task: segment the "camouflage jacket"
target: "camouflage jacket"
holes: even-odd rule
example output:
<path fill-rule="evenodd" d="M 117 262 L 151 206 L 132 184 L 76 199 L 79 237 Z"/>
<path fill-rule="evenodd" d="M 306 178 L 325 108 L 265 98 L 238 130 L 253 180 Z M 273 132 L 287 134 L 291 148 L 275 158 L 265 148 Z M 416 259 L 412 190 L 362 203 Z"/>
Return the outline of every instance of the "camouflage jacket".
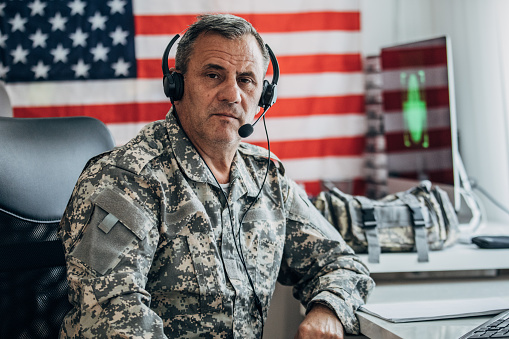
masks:
<path fill-rule="evenodd" d="M 294 286 L 294 294 L 308 310 L 313 302 L 323 303 L 335 310 L 347 332 L 358 333 L 359 327 L 354 312 L 365 300 L 373 285 L 367 270 L 335 230 L 310 203 L 302 189 L 284 175 L 284 169 L 277 159 L 270 161 L 270 171 L 259 198 L 247 212 L 247 208 L 256 197 L 267 167 L 267 150 L 244 143 L 240 145 L 232 165 L 227 203 L 211 174 L 170 111 L 166 119 L 149 124 L 129 143 L 91 160 L 79 178 L 60 225 L 59 234 L 65 249 L 70 290 L 69 295 L 73 308 L 65 317 L 61 330 L 61 337 L 128 338 L 248 338 L 261 336 L 261 323 L 246 272 L 250 275 L 266 316 L 276 282 Z"/>

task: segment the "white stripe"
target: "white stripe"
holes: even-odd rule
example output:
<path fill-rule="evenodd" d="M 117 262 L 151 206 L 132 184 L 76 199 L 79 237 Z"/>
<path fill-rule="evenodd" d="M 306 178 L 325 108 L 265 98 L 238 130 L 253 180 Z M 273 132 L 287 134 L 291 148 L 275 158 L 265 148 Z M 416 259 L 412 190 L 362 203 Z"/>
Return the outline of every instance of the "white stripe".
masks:
<path fill-rule="evenodd" d="M 319 139 L 340 137 L 349 137 L 364 136 L 366 129 L 366 120 L 364 115 L 314 115 L 303 117 L 281 118 L 270 118 L 270 109 L 267 115 L 267 128 L 269 135 L 270 141 L 285 141 L 307 139 Z M 247 141 L 258 142 L 267 140 L 263 126 L 263 121 L 260 120 L 255 126 L 253 135 L 247 139 Z"/>
<path fill-rule="evenodd" d="M 134 13 L 138 15 L 148 15 L 150 14 L 159 15 L 163 13 L 180 14 L 198 14 L 214 12 L 247 13 L 276 13 L 281 12 L 286 13 L 329 10 L 340 11 L 358 11 L 360 7 L 359 0 L 315 0 L 311 1 L 307 0 L 258 0 L 254 1 L 248 0 L 194 0 L 190 1 L 146 0 L 133 0 Z"/>
<path fill-rule="evenodd" d="M 389 171 L 393 170 L 395 171 L 410 172 L 427 171 L 431 170 L 452 169 L 452 152 L 450 148 L 445 149 L 417 151 L 413 152 L 390 153 L 387 157 L 387 162 Z"/>
<path fill-rule="evenodd" d="M 383 90 L 394 90 L 407 89 L 408 81 L 402 84 L 401 79 L 402 74 L 404 73 L 408 75 L 415 74 L 420 78 L 416 71 L 424 71 L 424 77 L 419 84 L 419 88 L 445 87 L 448 83 L 448 77 L 447 68 L 443 64 L 438 66 L 418 66 L 411 68 L 403 68 L 396 70 L 386 71 L 382 71 Z"/>
<path fill-rule="evenodd" d="M 361 115 L 326 115 L 322 116 L 316 116 L 289 118 L 266 118 L 269 137 L 271 141 L 287 141 L 313 139 L 319 139 L 343 137 L 354 137 L 363 136 L 365 132 L 365 118 Z M 124 144 L 136 135 L 147 122 L 140 122 L 136 123 L 110 123 L 108 126 L 118 146 Z M 262 142 L 266 141 L 265 132 L 261 120 L 255 127 L 253 135 L 246 139 L 247 142 Z"/>
<path fill-rule="evenodd" d="M 138 134 L 138 133 L 148 122 L 139 122 L 137 123 L 111 123 L 107 125 L 115 141 L 115 144 L 118 146 L 122 145 L 126 143 Z"/>
<path fill-rule="evenodd" d="M 331 180 L 334 181 L 339 180 L 352 179 L 361 177 L 363 173 L 364 159 L 361 155 L 358 157 L 335 157 L 309 158 L 286 160 L 282 160 L 285 169 L 289 177 L 295 180 L 300 181 Z"/>
<path fill-rule="evenodd" d="M 42 83 L 21 83 L 7 84 L 6 89 L 9 95 L 13 107 L 76 105 L 129 103 L 136 102 L 147 103 L 170 102 L 163 94 L 162 79 L 140 79 L 104 80 L 47 82 Z M 281 75 L 278 89 L 278 98 L 287 98 L 359 94 L 363 94 L 363 75 L 359 73 L 323 73 L 321 74 Z"/>
<path fill-rule="evenodd" d="M 438 108 L 436 109 L 431 109 L 427 110 L 427 129 L 450 128 L 450 117 L 448 108 Z M 384 128 L 387 133 L 399 132 L 403 132 L 405 130 L 404 125 L 403 114 L 392 113 L 384 115 Z"/>
<path fill-rule="evenodd" d="M 360 73 L 325 73 L 317 74 L 281 75 L 278 86 L 278 98 L 288 98 L 317 97 L 341 95 L 364 94 L 364 74 Z"/>
<path fill-rule="evenodd" d="M 267 33 L 262 36 L 264 40 L 271 48 L 277 57 L 282 56 L 304 55 L 317 54 L 340 54 L 359 53 L 361 49 L 361 45 L 360 32 L 334 31 L 314 31 L 312 32 Z M 162 58 L 164 50 L 174 35 L 140 35 L 135 37 L 135 50 L 137 59 L 158 59 Z M 175 58 L 176 46 L 175 44 L 169 54 L 169 58 Z"/>

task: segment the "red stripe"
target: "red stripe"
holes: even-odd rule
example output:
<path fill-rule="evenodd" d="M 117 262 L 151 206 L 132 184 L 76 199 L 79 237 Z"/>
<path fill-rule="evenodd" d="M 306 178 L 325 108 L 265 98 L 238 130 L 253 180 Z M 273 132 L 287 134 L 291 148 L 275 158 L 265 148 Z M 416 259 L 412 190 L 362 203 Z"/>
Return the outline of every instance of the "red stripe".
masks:
<path fill-rule="evenodd" d="M 34 107 L 13 107 L 14 117 L 48 117 L 71 116 L 89 116 L 94 117 L 106 123 L 124 123 L 146 121 L 151 121 L 163 119 L 171 106 L 169 102 L 143 103 L 137 103 L 90 105 L 68 106 Z M 351 96 L 327 97 L 318 97 L 287 99 L 279 99 L 272 109 L 267 114 L 268 118 L 273 117 L 293 117 L 328 114 L 363 114 L 364 108 L 363 95 L 353 95 Z"/>
<path fill-rule="evenodd" d="M 308 140 L 276 141 L 271 141 L 271 151 L 283 160 L 335 156 L 356 156 L 364 153 L 365 139 L 364 137 L 340 137 L 334 138 Z M 250 142 L 253 144 L 266 148 L 267 146 L 266 142 Z"/>
<path fill-rule="evenodd" d="M 427 88 L 423 91 L 421 91 L 421 100 L 425 101 L 427 108 L 448 107 L 449 105 L 449 93 L 447 87 L 437 87 L 435 88 Z M 383 103 L 385 111 L 390 113 L 392 111 L 401 111 L 403 106 L 402 107 L 402 102 L 406 99 L 407 91 L 384 91 L 383 94 Z"/>
<path fill-rule="evenodd" d="M 386 147 L 387 153 L 400 152 L 412 152 L 416 150 L 422 150 L 422 151 L 438 149 L 448 148 L 452 147 L 452 141 L 451 130 L 447 128 L 440 129 L 436 129 L 427 131 L 429 142 L 429 148 L 424 148 L 420 145 L 415 145 L 407 148 L 404 144 L 404 133 L 388 133 L 385 135 L 386 141 Z"/>
<path fill-rule="evenodd" d="M 304 74 L 330 72 L 362 72 L 362 63 L 360 54 L 323 54 L 320 55 L 286 56 L 278 57 L 278 62 L 281 74 Z M 137 70 L 139 78 L 162 78 L 161 59 L 142 59 L 137 61 Z M 168 59 L 168 65 L 174 65 L 174 59 Z M 267 74 L 272 74 L 272 69 L 270 65 Z"/>
<path fill-rule="evenodd" d="M 32 107 L 13 107 L 13 113 L 14 117 L 26 118 L 49 117 L 82 116 L 88 116 L 96 118 L 107 124 L 110 123 L 148 122 L 163 119 L 171 106 L 170 102 L 164 103 L 129 103 L 123 104 L 101 105 L 71 106 Z"/>
<path fill-rule="evenodd" d="M 269 117 L 283 117 L 304 116 L 328 114 L 364 114 L 364 95 L 348 95 L 346 96 L 320 97 L 296 98 L 284 98 L 278 99 L 276 103 L 267 114 Z"/>
<path fill-rule="evenodd" d="M 360 12 L 307 12 L 305 13 L 279 13 L 257 14 L 245 14 L 233 13 L 236 15 L 244 18 L 250 22 L 260 33 L 277 32 L 308 31 L 334 30 L 353 31 L 360 31 Z M 135 31 L 135 35 L 150 35 L 173 34 L 180 33 L 191 24 L 196 21 L 196 15 L 138 15 L 134 17 Z"/>
<path fill-rule="evenodd" d="M 402 48 L 386 50 L 382 50 L 381 57 L 381 63 L 383 71 L 388 70 L 399 69 L 409 67 L 430 66 L 447 65 L 447 54 L 446 45 L 441 46 L 424 47 L 408 48 Z"/>

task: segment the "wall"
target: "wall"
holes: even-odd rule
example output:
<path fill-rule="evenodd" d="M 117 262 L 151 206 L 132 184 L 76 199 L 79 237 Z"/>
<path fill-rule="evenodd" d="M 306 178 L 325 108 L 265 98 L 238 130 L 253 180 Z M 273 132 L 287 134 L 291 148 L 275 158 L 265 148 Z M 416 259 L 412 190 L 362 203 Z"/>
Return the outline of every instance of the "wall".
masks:
<path fill-rule="evenodd" d="M 475 180 L 501 203 L 509 205 L 509 148 L 508 133 L 509 129 L 508 106 L 509 52 L 509 23 L 505 23 L 504 13 L 508 13 L 509 2 L 500 0 L 361 0 L 363 50 L 364 55 L 379 54 L 380 48 L 384 46 L 443 35 L 447 35 L 451 38 L 454 64 L 459 142 L 459 148 L 468 175 Z M 482 195 L 478 194 L 485 207 L 489 219 L 499 221 L 509 221 L 509 216 L 497 208 Z"/>

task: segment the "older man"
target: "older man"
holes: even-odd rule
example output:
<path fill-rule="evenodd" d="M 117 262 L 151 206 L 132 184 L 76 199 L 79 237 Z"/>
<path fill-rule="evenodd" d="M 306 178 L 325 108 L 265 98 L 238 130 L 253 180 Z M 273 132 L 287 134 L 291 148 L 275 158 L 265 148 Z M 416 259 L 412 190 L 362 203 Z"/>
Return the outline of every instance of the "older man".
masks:
<path fill-rule="evenodd" d="M 65 246 L 71 300 L 74 307 L 66 317 L 61 330 L 61 337 L 192 338 L 260 338 L 276 282 L 294 286 L 294 294 L 307 309 L 307 315 L 297 331 L 296 338 L 343 338 L 343 331 L 357 333 L 359 328 L 354 312 L 365 300 L 373 285 L 367 270 L 340 236 L 309 202 L 304 192 L 285 175 L 284 168 L 274 155 L 268 159 L 266 150 L 241 142 L 238 131 L 241 126 L 252 121 L 259 110 L 258 106 L 269 58 L 263 39 L 246 20 L 230 15 L 204 15 L 189 28 L 179 43 L 174 71 L 182 75 L 184 88 L 164 120 L 151 123 L 126 145 L 91 160 L 79 179 L 62 221 L 59 234 Z"/>

